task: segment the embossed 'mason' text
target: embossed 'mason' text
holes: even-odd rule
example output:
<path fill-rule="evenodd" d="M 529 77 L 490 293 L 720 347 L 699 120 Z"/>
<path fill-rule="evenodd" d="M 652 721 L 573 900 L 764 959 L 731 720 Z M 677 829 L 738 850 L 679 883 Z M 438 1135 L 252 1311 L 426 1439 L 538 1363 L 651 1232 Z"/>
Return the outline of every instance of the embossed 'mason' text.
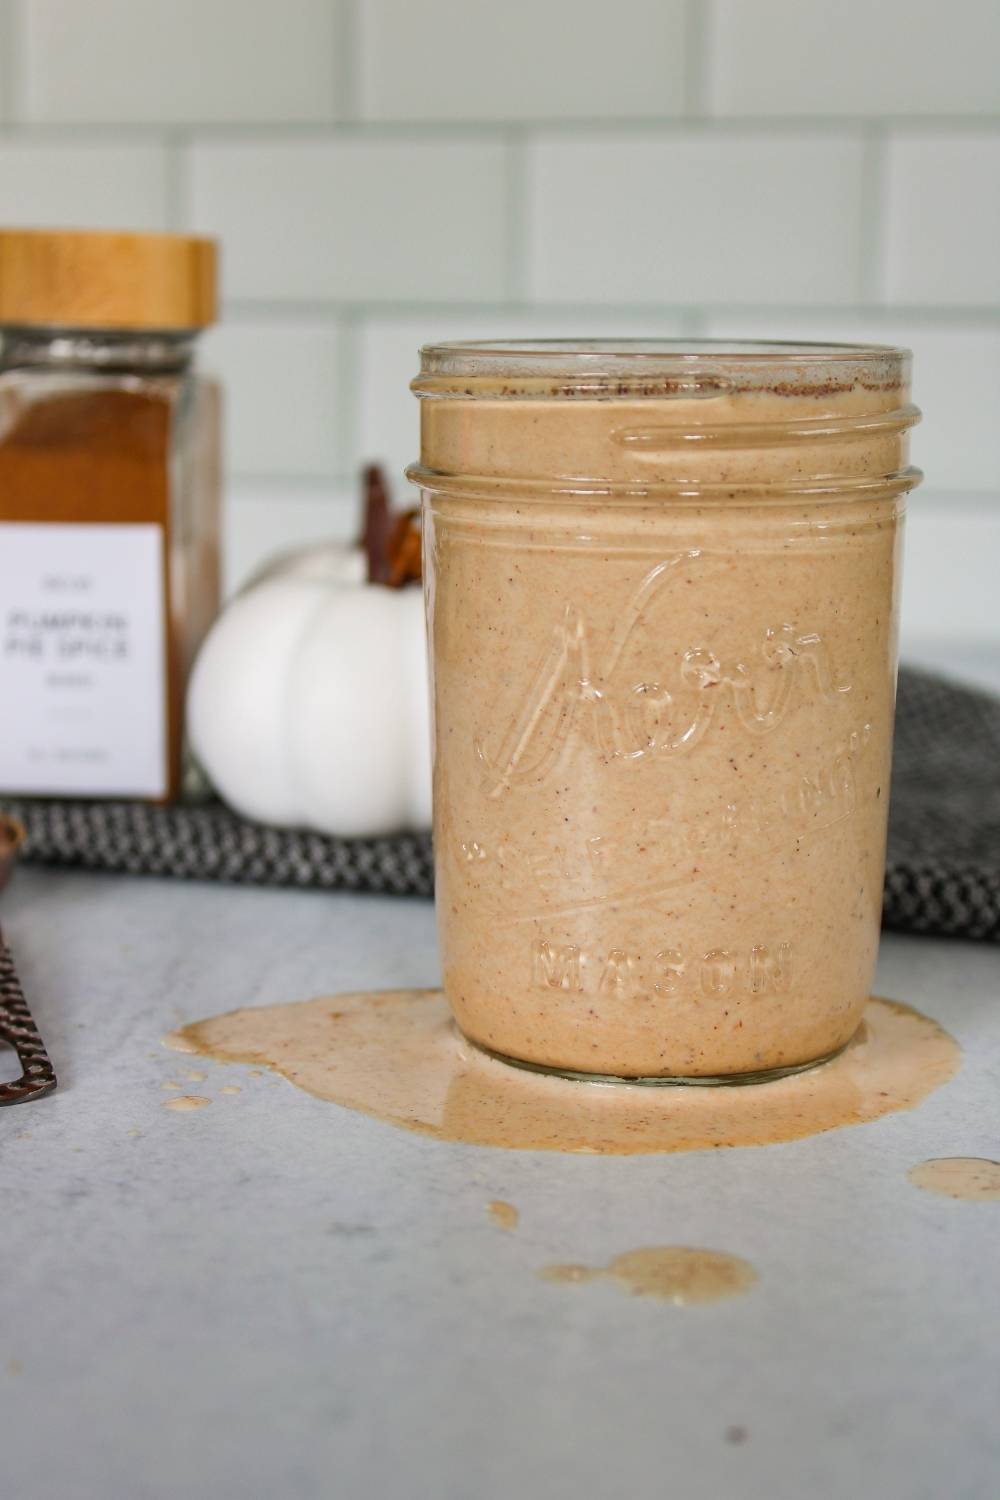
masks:
<path fill-rule="evenodd" d="M 580 946 L 536 939 L 530 949 L 531 980 L 536 989 L 595 995 L 616 999 L 631 999 L 646 995 L 667 996 L 694 994 L 717 999 L 739 993 L 753 995 L 788 994 L 793 969 L 790 943 L 752 944 L 749 949 L 718 946 L 687 956 L 680 947 L 662 947 L 647 958 L 626 948 L 612 948 L 603 954 L 585 952 Z"/>

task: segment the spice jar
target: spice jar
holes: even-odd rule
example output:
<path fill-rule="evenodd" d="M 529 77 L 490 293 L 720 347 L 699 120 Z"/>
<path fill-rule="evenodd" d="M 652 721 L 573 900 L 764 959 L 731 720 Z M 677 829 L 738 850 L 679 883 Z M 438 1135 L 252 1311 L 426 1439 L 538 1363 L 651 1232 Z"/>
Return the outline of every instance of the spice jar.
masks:
<path fill-rule="evenodd" d="M 424 349 L 415 391 L 421 399 L 422 463 L 409 472 L 424 492 L 425 571 L 434 697 L 434 812 L 437 897 L 445 992 L 461 1028 L 474 1043 L 511 1061 L 573 1075 L 700 1083 L 769 1079 L 830 1057 L 856 1033 L 872 980 L 880 924 L 895 679 L 900 524 L 904 494 L 920 477 L 907 463 L 908 430 L 919 415 L 910 403 L 908 353 L 879 347 L 661 343 L 450 344 Z"/>
<path fill-rule="evenodd" d="M 214 242 L 175 235 L 17 230 L 0 232 L 0 693 L 4 706 L 4 732 L 0 740 L 0 791 L 32 795 L 124 796 L 160 800 L 175 796 L 180 782 L 184 683 L 193 655 L 219 604 L 219 406 L 216 388 L 193 372 L 194 338 L 216 315 Z"/>

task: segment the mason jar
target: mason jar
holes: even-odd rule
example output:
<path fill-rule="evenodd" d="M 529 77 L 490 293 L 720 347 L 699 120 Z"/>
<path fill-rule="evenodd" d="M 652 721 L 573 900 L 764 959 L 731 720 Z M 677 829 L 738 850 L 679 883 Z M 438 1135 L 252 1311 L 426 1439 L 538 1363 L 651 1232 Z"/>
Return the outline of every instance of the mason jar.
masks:
<path fill-rule="evenodd" d="M 882 346 L 682 342 L 452 342 L 425 348 L 414 389 L 421 401 L 421 461 L 408 472 L 422 490 L 434 729 L 434 822 L 437 906 L 445 993 L 461 1031 L 476 1045 L 516 1064 L 590 1078 L 696 1083 L 766 1080 L 829 1059 L 856 1034 L 869 993 L 879 940 L 895 685 L 901 525 L 905 494 L 921 477 L 908 463 L 908 432 L 919 416 L 909 398 L 909 352 Z"/>

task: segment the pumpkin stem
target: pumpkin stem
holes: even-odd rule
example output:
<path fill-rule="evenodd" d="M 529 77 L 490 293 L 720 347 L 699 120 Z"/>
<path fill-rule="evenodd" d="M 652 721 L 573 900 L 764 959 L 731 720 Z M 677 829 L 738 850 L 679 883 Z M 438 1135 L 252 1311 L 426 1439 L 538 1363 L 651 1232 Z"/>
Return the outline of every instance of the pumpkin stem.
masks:
<path fill-rule="evenodd" d="M 388 551 L 390 568 L 387 581 L 390 587 L 401 588 L 410 582 L 420 582 L 422 575 L 422 539 L 419 524 L 420 508 L 412 508 L 401 513 L 396 517 L 393 531 L 389 541 Z"/>
<path fill-rule="evenodd" d="M 416 522 L 420 512 L 415 509 L 396 514 L 392 513 L 383 471 L 379 465 L 369 465 L 363 471 L 364 493 L 363 523 L 359 544 L 366 554 L 368 582 L 398 588 L 421 578 L 421 541 L 419 528 Z"/>
<path fill-rule="evenodd" d="M 364 507 L 362 528 L 359 544 L 366 553 L 369 583 L 386 583 L 389 575 L 388 543 L 392 527 L 389 499 L 382 470 L 378 465 L 368 465 L 363 472 L 364 492 Z"/>

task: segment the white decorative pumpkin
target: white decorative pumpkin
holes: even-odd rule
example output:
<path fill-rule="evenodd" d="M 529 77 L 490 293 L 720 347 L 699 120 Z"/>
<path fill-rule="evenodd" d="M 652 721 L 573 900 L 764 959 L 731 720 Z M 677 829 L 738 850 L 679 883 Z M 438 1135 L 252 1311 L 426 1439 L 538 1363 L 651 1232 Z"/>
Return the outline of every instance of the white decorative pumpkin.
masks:
<path fill-rule="evenodd" d="M 366 583 L 366 555 L 360 548 L 325 545 L 278 558 L 226 607 L 206 638 L 191 676 L 187 707 L 188 730 L 193 751 L 221 798 L 244 816 L 270 824 L 305 827 L 340 836 L 374 835 L 431 825 L 430 731 L 423 595 L 418 586 L 395 588 Z"/>

